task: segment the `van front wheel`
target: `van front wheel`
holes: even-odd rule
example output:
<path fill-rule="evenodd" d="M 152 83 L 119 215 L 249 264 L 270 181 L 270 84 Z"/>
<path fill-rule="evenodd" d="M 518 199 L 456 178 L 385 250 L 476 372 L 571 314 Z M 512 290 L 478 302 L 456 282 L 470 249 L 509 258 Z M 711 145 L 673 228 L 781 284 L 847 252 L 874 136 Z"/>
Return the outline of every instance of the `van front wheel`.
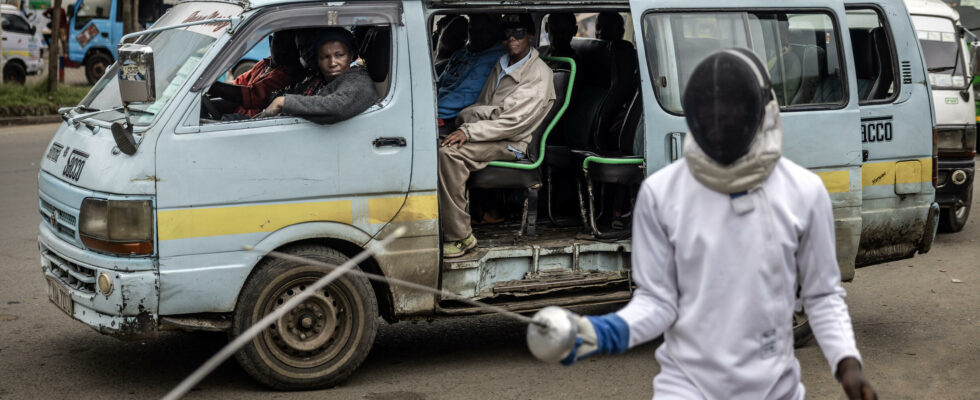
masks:
<path fill-rule="evenodd" d="M 972 203 L 972 194 L 973 190 L 972 185 L 966 189 L 966 197 L 962 204 L 956 205 L 949 208 L 945 208 L 941 210 L 940 226 L 939 227 L 942 232 L 953 233 L 961 231 L 964 227 L 969 217 Z"/>
<path fill-rule="evenodd" d="M 272 388 L 283 390 L 302 390 L 335 386 L 347 378 L 364 360 L 373 344 L 377 329 L 378 306 L 373 290 L 366 277 L 347 275 L 342 276 L 277 320 L 237 353 L 236 358 L 245 371 L 259 382 Z M 329 272 L 331 268 L 275 259 L 268 259 L 259 265 L 242 290 L 234 316 L 232 337 L 236 337 L 248 329 L 251 325 L 278 308 Z M 337 250 L 315 246 L 303 246 L 291 249 L 289 253 L 338 266 L 349 259 Z"/>

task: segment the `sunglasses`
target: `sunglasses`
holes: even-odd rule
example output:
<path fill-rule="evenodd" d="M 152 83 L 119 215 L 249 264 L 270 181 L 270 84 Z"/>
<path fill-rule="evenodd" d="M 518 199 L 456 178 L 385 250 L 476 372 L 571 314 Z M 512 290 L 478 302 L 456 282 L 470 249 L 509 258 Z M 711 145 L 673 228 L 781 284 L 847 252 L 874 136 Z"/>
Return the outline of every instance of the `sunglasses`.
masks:
<path fill-rule="evenodd" d="M 517 40 L 521 40 L 525 38 L 529 33 L 526 28 L 507 28 L 503 30 L 505 39 L 512 37 Z"/>

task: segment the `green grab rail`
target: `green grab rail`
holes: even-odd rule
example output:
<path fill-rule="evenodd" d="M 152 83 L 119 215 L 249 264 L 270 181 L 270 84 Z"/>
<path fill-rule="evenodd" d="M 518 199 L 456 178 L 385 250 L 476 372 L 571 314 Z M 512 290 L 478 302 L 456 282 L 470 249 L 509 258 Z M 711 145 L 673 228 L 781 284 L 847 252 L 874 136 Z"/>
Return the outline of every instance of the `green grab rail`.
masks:
<path fill-rule="evenodd" d="M 643 165 L 645 160 L 642 157 L 638 158 L 611 158 L 596 156 L 588 156 L 583 161 L 583 169 L 587 174 L 588 170 L 588 164 L 592 162 L 600 164 L 625 165 Z"/>
<path fill-rule="evenodd" d="M 576 63 L 572 58 L 564 57 L 542 57 L 543 60 L 561 62 L 566 63 L 570 65 L 570 74 L 569 81 L 564 102 L 559 110 L 550 122 L 542 136 L 540 143 L 539 157 L 535 162 L 531 164 L 503 161 L 493 161 L 489 162 L 489 166 L 528 170 L 536 169 L 542 164 L 545 157 L 547 139 L 554 127 L 558 122 L 568 107 L 570 103 L 577 70 Z"/>

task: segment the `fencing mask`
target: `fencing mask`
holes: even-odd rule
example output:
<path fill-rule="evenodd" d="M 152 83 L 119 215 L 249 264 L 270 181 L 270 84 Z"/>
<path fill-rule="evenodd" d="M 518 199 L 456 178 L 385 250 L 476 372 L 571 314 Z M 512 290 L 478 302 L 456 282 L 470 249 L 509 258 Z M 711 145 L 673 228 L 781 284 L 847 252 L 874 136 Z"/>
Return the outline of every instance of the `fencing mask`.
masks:
<path fill-rule="evenodd" d="M 714 53 L 698 64 L 694 70 L 683 94 L 682 104 L 691 134 L 701 149 L 718 164 L 729 165 L 747 153 L 752 142 L 763 122 L 767 106 L 772 99 L 771 83 L 766 69 L 755 54 L 745 48 L 731 48 Z"/>

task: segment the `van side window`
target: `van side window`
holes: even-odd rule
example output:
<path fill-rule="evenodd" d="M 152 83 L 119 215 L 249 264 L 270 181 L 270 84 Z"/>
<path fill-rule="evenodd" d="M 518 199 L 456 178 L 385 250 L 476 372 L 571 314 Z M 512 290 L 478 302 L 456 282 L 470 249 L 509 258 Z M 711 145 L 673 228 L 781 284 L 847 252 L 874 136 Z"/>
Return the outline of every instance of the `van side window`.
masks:
<path fill-rule="evenodd" d="M 652 13 L 644 16 L 644 39 L 651 50 L 648 54 L 651 78 L 657 98 L 666 111 L 682 114 L 681 96 L 689 79 L 698 79 L 690 74 L 699 62 L 715 51 L 733 47 L 745 47 L 756 53 L 768 68 L 777 100 L 783 110 L 823 108 L 836 108 L 845 104 L 845 90 L 838 44 L 839 31 L 831 16 L 823 12 L 810 12 L 796 13 L 766 11 L 762 12 L 690 13 Z"/>
<path fill-rule="evenodd" d="M 236 62 L 202 95 L 201 123 L 208 123 L 249 120 L 282 116 L 299 117 L 320 123 L 334 123 L 357 114 L 386 97 L 391 85 L 392 31 L 390 25 L 366 25 L 352 27 L 315 27 L 279 30 L 261 39 L 255 47 Z M 336 76 L 328 74 L 324 62 L 318 59 L 320 48 L 328 42 L 343 43 L 342 36 L 349 37 L 355 48 L 344 47 L 351 62 L 342 74 L 358 74 L 361 78 L 345 78 L 344 82 L 363 82 L 355 92 L 364 94 L 364 102 L 335 103 L 330 94 L 337 90 L 345 90 L 330 84 Z M 288 107 L 281 104 L 278 111 L 270 112 L 270 107 L 279 97 L 304 96 Z M 359 96 L 347 100 L 361 100 Z"/>
<path fill-rule="evenodd" d="M 879 10 L 868 7 L 847 9 L 847 19 L 851 41 L 859 100 L 859 104 L 866 104 L 893 100 L 897 94 L 897 85 L 898 67 L 895 63 L 895 53 L 890 34 Z"/>

